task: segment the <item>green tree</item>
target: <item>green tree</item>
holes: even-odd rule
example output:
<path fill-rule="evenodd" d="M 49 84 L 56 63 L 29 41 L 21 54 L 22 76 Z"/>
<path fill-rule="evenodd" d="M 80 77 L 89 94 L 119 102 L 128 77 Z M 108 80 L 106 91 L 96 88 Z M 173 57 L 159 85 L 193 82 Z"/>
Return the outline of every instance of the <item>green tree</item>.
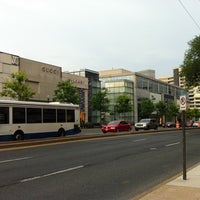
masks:
<path fill-rule="evenodd" d="M 140 115 L 145 118 L 150 116 L 151 115 L 154 110 L 155 112 L 155 107 L 153 102 L 149 99 L 144 98 L 143 100 L 142 98 L 141 105 L 141 111 Z"/>
<path fill-rule="evenodd" d="M 127 112 L 131 112 L 132 110 L 131 98 L 129 96 L 125 95 L 120 95 L 119 97 L 118 95 L 118 99 L 117 97 L 115 108 L 116 112 L 125 114 Z"/>
<path fill-rule="evenodd" d="M 185 77 L 186 86 L 188 87 L 200 85 L 200 36 L 196 36 L 194 39 L 188 42 L 189 48 L 185 53 L 184 59 L 180 75 L 184 77 Z"/>
<path fill-rule="evenodd" d="M 102 115 L 102 113 L 110 111 L 109 110 L 109 102 L 110 102 L 108 98 L 107 97 L 107 92 L 106 90 L 104 91 L 98 91 L 95 96 L 93 96 L 91 101 L 93 110 L 99 111 L 100 113 L 100 115 Z M 101 119 L 103 118 L 104 120 L 104 117 L 101 116 Z"/>
<path fill-rule="evenodd" d="M 195 109 L 187 109 L 186 112 L 186 116 L 190 118 L 195 118 L 195 120 L 200 117 L 200 113 L 199 109 L 193 108 Z"/>
<path fill-rule="evenodd" d="M 171 117 L 175 117 L 176 118 L 178 116 L 179 112 L 179 107 L 174 103 L 169 103 L 167 107 L 167 110 L 166 115 L 171 118 Z"/>
<path fill-rule="evenodd" d="M 155 104 L 156 111 L 158 116 L 161 118 L 164 118 L 162 117 L 166 115 L 166 110 L 167 108 L 166 103 L 162 102 L 164 101 L 159 101 L 159 102 Z"/>
<path fill-rule="evenodd" d="M 62 81 L 58 83 L 57 88 L 54 92 L 54 96 L 53 101 L 58 101 L 64 103 L 64 102 L 68 103 L 79 104 L 80 99 L 80 95 L 79 95 L 77 87 L 73 85 L 72 84 L 70 80 L 66 80 L 68 81 Z"/>
<path fill-rule="evenodd" d="M 26 76 L 25 72 L 19 71 L 21 72 L 13 73 L 11 75 L 11 81 L 6 80 L 4 84 L 2 92 L 0 94 L 2 96 L 10 97 L 18 100 L 25 101 L 29 100 L 35 93 L 31 88 L 30 89 L 26 83 L 28 80 L 27 76 Z"/>
<path fill-rule="evenodd" d="M 195 120 L 199 118 L 200 118 L 200 110 L 195 108 L 193 109 L 192 110 L 192 117 L 196 118 L 195 119 Z"/>

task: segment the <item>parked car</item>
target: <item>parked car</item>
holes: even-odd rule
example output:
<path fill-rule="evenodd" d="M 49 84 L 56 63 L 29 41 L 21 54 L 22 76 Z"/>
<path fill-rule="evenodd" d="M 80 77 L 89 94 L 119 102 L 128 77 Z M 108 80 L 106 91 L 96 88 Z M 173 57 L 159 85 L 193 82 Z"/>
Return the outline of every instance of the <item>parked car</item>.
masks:
<path fill-rule="evenodd" d="M 185 125 L 185 127 L 192 127 L 193 126 L 193 122 L 186 122 Z"/>
<path fill-rule="evenodd" d="M 167 128 L 176 127 L 176 123 L 174 122 L 167 122 L 163 124 L 162 123 L 162 127 L 166 128 L 167 126 Z"/>
<path fill-rule="evenodd" d="M 135 125 L 135 130 L 138 131 L 140 129 L 147 130 L 152 129 L 156 129 L 158 128 L 158 124 L 155 119 L 152 119 L 148 118 L 146 119 L 142 119 L 137 123 Z"/>
<path fill-rule="evenodd" d="M 193 125 L 191 126 L 195 127 L 198 127 L 199 121 L 194 121 Z"/>
<path fill-rule="evenodd" d="M 129 131 L 133 128 L 132 127 L 131 124 L 128 122 L 124 120 L 115 120 L 108 123 L 108 124 L 103 126 L 102 129 L 102 131 L 103 133 L 112 132 Z"/>

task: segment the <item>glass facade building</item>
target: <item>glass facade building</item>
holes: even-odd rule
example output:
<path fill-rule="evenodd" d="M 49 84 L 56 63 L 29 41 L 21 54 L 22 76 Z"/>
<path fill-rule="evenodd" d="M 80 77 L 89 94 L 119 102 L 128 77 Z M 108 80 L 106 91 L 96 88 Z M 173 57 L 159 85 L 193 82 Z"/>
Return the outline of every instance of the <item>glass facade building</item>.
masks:
<path fill-rule="evenodd" d="M 159 101 L 163 101 L 167 103 L 173 102 L 176 103 L 180 96 L 186 94 L 186 91 L 184 89 L 177 86 L 168 84 L 159 80 L 152 76 L 151 72 L 149 77 L 147 71 L 143 74 L 143 72 L 132 72 L 122 69 L 114 69 L 110 70 L 100 71 L 100 79 L 102 83 L 102 87 L 108 89 L 108 96 L 111 102 L 110 114 L 110 119 L 115 118 L 111 115 L 114 111 L 116 118 L 121 116 L 117 116 L 114 110 L 114 106 L 116 102 L 116 98 L 121 94 L 125 94 L 131 97 L 132 100 L 133 110 L 132 112 L 126 114 L 125 119 L 131 122 L 137 122 L 141 118 L 140 113 L 140 109 L 141 99 L 146 98 L 151 100 L 155 103 L 158 103 Z"/>
<path fill-rule="evenodd" d="M 109 105 L 109 114 L 108 112 L 106 116 L 105 114 L 105 120 L 108 121 L 109 121 L 122 118 L 122 116 L 124 120 L 129 120 L 127 121 L 133 122 L 133 111 L 125 113 L 120 113 L 116 112 L 116 102 L 118 97 L 122 95 L 127 95 L 130 99 L 131 100 L 130 102 L 132 105 L 132 109 L 133 107 L 133 100 L 134 98 L 133 93 L 134 95 L 133 88 L 133 81 L 126 79 L 116 79 L 116 77 L 112 77 L 114 78 L 109 78 L 109 80 L 103 80 L 102 78 L 102 87 L 107 89 L 108 94 L 107 98 L 108 97 L 110 101 Z"/>

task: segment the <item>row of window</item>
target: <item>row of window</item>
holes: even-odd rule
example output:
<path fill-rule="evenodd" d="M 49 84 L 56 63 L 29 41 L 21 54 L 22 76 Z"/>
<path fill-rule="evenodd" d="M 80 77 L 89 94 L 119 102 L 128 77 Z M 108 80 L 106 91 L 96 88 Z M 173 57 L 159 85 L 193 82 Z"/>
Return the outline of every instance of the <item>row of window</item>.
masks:
<path fill-rule="evenodd" d="M 75 122 L 75 111 L 73 110 L 60 109 L 38 108 L 27 108 L 17 107 L 13 107 L 12 112 L 13 124 L 30 123 L 47 123 L 66 122 Z M 0 124 L 8 124 L 9 122 L 9 107 L 0 107 Z"/>
<path fill-rule="evenodd" d="M 183 89 L 176 88 L 168 84 L 166 84 L 151 80 L 141 77 L 138 76 L 137 79 L 137 88 L 138 88 L 142 89 L 147 90 L 154 93 L 169 94 L 175 96 L 173 95 L 179 96 L 184 92 Z"/>

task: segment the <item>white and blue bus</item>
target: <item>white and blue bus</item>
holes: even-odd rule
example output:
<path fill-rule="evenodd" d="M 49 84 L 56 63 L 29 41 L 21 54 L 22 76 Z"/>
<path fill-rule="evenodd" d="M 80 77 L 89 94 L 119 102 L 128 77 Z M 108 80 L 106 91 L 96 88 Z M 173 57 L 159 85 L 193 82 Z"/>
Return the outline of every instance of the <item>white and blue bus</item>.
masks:
<path fill-rule="evenodd" d="M 54 102 L 50 103 L 36 102 L 16 101 L 10 100 L 0 100 L 0 141 L 15 140 L 20 140 L 33 138 L 48 137 L 52 137 L 68 135 L 78 133 L 80 132 L 80 112 L 79 105 L 70 104 L 66 103 L 60 103 Z"/>

